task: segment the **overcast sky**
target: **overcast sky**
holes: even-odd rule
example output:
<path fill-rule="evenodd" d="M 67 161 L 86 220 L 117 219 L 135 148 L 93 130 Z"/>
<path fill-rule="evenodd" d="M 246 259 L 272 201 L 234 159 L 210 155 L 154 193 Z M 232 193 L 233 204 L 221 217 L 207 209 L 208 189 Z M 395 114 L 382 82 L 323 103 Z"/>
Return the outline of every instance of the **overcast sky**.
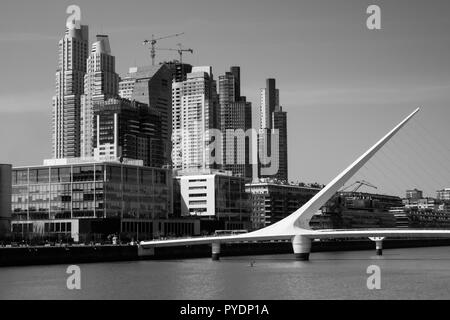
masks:
<path fill-rule="evenodd" d="M 185 47 L 194 48 L 194 55 L 185 55 L 185 61 L 197 65 L 211 65 L 216 78 L 232 65 L 241 65 L 243 94 L 253 103 L 255 120 L 259 109 L 259 89 L 264 86 L 266 77 L 276 78 L 282 104 L 288 113 L 289 180 L 326 183 L 418 106 L 423 106 L 422 111 L 411 124 L 350 182 L 363 178 L 378 186 L 380 192 L 403 194 L 405 188 L 419 187 L 432 196 L 436 190 L 450 185 L 450 1 L 401 0 L 388 1 L 342 0 L 191 0 L 113 1 L 109 0 L 71 1 L 46 1 L 2 0 L 0 12 L 0 162 L 18 165 L 40 164 L 43 158 L 51 158 L 51 99 L 55 91 L 54 79 L 57 62 L 57 43 L 64 33 L 67 16 L 65 12 L 69 4 L 78 4 L 82 11 L 82 23 L 89 25 L 91 43 L 96 33 L 109 34 L 113 53 L 116 57 L 118 73 L 124 74 L 130 66 L 150 64 L 149 52 L 141 43 L 150 36 L 185 32 L 185 36 L 161 42 L 160 47 L 173 47 L 181 41 Z M 380 5 L 382 14 L 382 30 L 367 30 L 366 25 L 366 9 L 371 4 Z M 157 52 L 157 61 L 177 58 L 176 54 L 169 52 Z"/>

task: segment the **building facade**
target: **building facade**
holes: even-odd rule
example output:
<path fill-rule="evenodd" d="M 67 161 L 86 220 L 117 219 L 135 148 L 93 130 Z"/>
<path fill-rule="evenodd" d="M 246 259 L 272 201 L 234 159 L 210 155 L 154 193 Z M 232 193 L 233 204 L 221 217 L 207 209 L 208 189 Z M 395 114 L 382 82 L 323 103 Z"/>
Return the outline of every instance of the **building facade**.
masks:
<path fill-rule="evenodd" d="M 261 89 L 260 124 L 260 129 L 258 137 L 259 166 L 258 174 L 260 178 L 276 179 L 282 182 L 288 182 L 288 163 L 287 130 L 287 114 L 280 105 L 280 98 L 279 91 L 276 87 L 276 79 L 266 79 L 266 88 Z M 278 138 L 278 146 L 272 146 L 272 137 L 277 134 Z M 264 173 L 266 168 L 274 168 L 269 170 L 269 174 Z"/>
<path fill-rule="evenodd" d="M 162 126 L 161 115 L 156 111 L 143 104 L 136 101 L 130 101 L 126 99 L 111 99 L 97 103 L 94 108 L 94 155 L 96 159 L 115 160 L 123 158 L 142 160 L 145 166 L 156 167 L 162 168 L 165 164 L 164 149 L 162 135 Z"/>
<path fill-rule="evenodd" d="M 0 236 L 10 232 L 11 214 L 11 184 L 12 170 L 12 166 L 8 164 L 0 164 Z"/>
<path fill-rule="evenodd" d="M 245 191 L 245 184 L 248 180 L 244 178 L 232 176 L 230 172 L 208 171 L 201 174 L 178 176 L 175 179 L 178 186 L 179 194 L 174 196 L 179 198 L 180 217 L 194 217 L 206 220 L 214 220 L 234 222 L 240 222 L 242 226 L 248 226 L 250 219 L 250 207 L 249 196 Z M 173 201 L 177 204 L 177 199 Z"/>
<path fill-rule="evenodd" d="M 219 95 L 220 117 L 220 128 L 222 135 L 222 168 L 227 171 L 231 171 L 233 175 L 252 178 L 252 167 L 250 163 L 251 140 L 242 136 L 252 127 L 252 106 L 250 102 L 246 102 L 246 97 L 240 97 L 240 67 L 235 66 L 230 68 L 230 72 L 226 72 L 225 75 L 219 76 Z M 243 139 L 241 143 L 238 139 Z"/>
<path fill-rule="evenodd" d="M 443 201 L 450 201 L 450 188 L 444 188 L 446 189 L 438 190 L 437 193 L 437 199 Z"/>
<path fill-rule="evenodd" d="M 186 81 L 174 83 L 172 90 L 173 108 L 172 112 L 173 114 L 172 157 L 174 169 L 183 170 L 187 170 L 196 169 L 201 170 L 218 167 L 211 160 L 211 153 L 210 144 L 212 140 L 210 129 L 216 129 L 219 125 L 219 114 L 217 90 L 211 67 L 194 67 L 187 77 Z"/>
<path fill-rule="evenodd" d="M 96 233 L 105 235 L 113 233 L 126 232 L 130 222 L 141 230 L 142 234 L 148 234 L 152 229 L 149 224 L 155 220 L 166 220 L 172 212 L 172 178 L 171 171 L 167 169 L 146 167 L 113 162 L 81 162 L 74 161 L 64 165 L 59 164 L 30 167 L 20 167 L 12 169 L 12 188 L 11 207 L 13 231 L 41 234 L 55 233 L 66 234 L 78 241 L 80 234 Z"/>
<path fill-rule="evenodd" d="M 261 182 L 250 183 L 246 185 L 246 191 L 251 195 L 252 207 L 251 220 L 253 229 L 260 229 L 275 223 L 283 219 L 298 209 L 321 190 L 313 187 L 283 184 L 270 181 L 259 181 Z"/>
<path fill-rule="evenodd" d="M 79 157 L 81 153 L 80 139 L 81 111 L 81 97 L 84 92 L 84 80 L 89 49 L 89 34 L 87 26 L 81 25 L 79 29 L 73 28 L 67 29 L 64 37 L 59 41 L 58 64 L 56 75 L 56 93 L 53 98 L 52 121 L 52 148 L 53 158 Z"/>
<path fill-rule="evenodd" d="M 402 201 L 399 197 L 386 195 L 375 194 L 356 192 L 339 192 L 323 206 L 321 210 L 311 220 L 310 224 L 313 229 L 355 229 L 378 228 L 396 228 L 396 220 L 395 216 L 390 210 L 402 205 Z"/>
<path fill-rule="evenodd" d="M 118 97 L 118 91 L 119 77 L 115 71 L 115 57 L 111 55 L 111 50 L 108 36 L 104 35 L 97 35 L 97 41 L 93 43 L 91 53 L 87 61 L 87 71 L 84 80 L 84 94 L 81 98 L 81 116 L 80 120 L 81 124 L 80 134 L 81 152 L 81 157 L 92 157 L 94 154 L 93 140 L 94 134 L 94 104 L 105 100 L 109 98 L 113 98 Z"/>
<path fill-rule="evenodd" d="M 424 198 L 423 197 L 423 191 L 421 190 L 415 189 L 411 189 L 413 190 L 407 190 L 406 193 L 406 199 L 416 200 Z"/>
<path fill-rule="evenodd" d="M 150 108 L 160 114 L 161 128 L 161 134 L 163 145 L 164 161 L 164 165 L 171 166 L 171 159 L 172 145 L 171 141 L 172 131 L 172 74 L 168 67 L 164 64 L 159 66 L 147 66 L 130 68 L 128 74 L 119 82 L 119 93 L 121 97 L 134 101 L 147 104 Z"/>
<path fill-rule="evenodd" d="M 187 74 L 192 72 L 192 70 L 193 66 L 189 64 L 185 63 L 181 63 L 181 62 L 177 60 L 176 60 L 171 61 L 162 63 L 165 64 L 169 69 L 171 73 L 172 77 L 172 82 L 181 82 L 186 80 L 187 76 Z"/>

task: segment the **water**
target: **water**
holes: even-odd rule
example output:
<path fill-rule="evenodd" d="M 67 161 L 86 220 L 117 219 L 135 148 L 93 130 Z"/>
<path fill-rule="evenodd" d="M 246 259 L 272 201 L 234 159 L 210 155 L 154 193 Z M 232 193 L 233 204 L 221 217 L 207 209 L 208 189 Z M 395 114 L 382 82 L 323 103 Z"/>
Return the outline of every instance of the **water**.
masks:
<path fill-rule="evenodd" d="M 196 259 L 172 261 L 146 261 L 90 264 L 80 264 L 81 272 L 81 290 L 68 290 L 66 284 L 68 274 L 66 274 L 67 265 L 0 268 L 0 299 L 201 299 L 261 299 L 266 300 L 289 299 L 450 299 L 450 247 L 435 247 L 431 248 L 397 249 L 385 250 L 383 258 L 375 256 L 374 250 L 370 251 L 324 253 L 313 253 L 309 262 L 295 261 L 292 255 L 280 255 L 224 258 L 219 262 L 214 262 L 209 259 Z M 381 290 L 367 290 L 367 267 L 371 265 L 378 265 L 381 269 Z M 253 268 L 250 261 L 254 261 Z"/>

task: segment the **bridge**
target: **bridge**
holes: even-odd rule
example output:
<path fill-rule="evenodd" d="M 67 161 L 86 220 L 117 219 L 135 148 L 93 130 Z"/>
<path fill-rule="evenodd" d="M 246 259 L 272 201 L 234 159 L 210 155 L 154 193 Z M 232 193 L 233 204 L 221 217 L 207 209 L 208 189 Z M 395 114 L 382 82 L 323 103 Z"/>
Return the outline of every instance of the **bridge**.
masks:
<path fill-rule="evenodd" d="M 262 229 L 249 233 L 236 235 L 167 240 L 159 241 L 142 241 L 139 246 L 139 254 L 143 256 L 154 255 L 154 247 L 168 247 L 212 244 L 212 259 L 217 261 L 220 257 L 220 250 L 221 244 L 228 243 L 269 241 L 274 240 L 291 240 L 294 254 L 297 260 L 309 260 L 313 239 L 362 238 L 368 238 L 376 243 L 377 254 L 382 254 L 382 242 L 386 237 L 443 238 L 450 238 L 450 230 L 416 230 L 394 229 L 338 230 L 311 230 L 309 223 L 314 214 L 362 167 L 392 138 L 419 112 L 420 107 L 408 116 L 335 178 L 318 193 L 299 209 L 279 222 Z"/>

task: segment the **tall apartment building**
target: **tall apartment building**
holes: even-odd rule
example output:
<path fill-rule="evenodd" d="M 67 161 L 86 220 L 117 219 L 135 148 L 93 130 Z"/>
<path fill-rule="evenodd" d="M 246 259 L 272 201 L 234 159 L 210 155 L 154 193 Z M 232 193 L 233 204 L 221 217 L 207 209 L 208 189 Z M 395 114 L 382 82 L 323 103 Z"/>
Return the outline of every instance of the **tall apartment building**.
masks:
<path fill-rule="evenodd" d="M 147 66 L 130 68 L 129 72 L 126 77 L 122 78 L 119 84 L 119 95 L 123 98 L 147 104 L 150 109 L 158 112 L 161 116 L 161 127 L 164 152 L 164 165 L 171 165 L 171 155 L 172 145 L 171 141 L 172 131 L 172 74 L 170 70 L 165 64 L 158 66 Z"/>
<path fill-rule="evenodd" d="M 116 99 L 112 98 L 103 102 L 97 103 L 94 108 L 94 150 L 95 158 L 107 161 L 121 159 L 125 158 L 130 159 L 142 160 L 145 166 L 159 168 L 163 166 L 164 162 L 164 157 L 162 139 L 162 126 L 161 115 L 156 111 L 150 108 L 145 104 L 135 101 L 130 101 L 126 99 Z"/>
<path fill-rule="evenodd" d="M 59 60 L 56 75 L 56 92 L 52 102 L 52 148 L 53 158 L 62 158 L 79 157 L 81 153 L 80 146 L 80 131 L 81 97 L 84 92 L 84 77 L 86 73 L 86 64 L 89 52 L 89 38 L 88 26 L 81 25 L 79 29 L 73 28 L 67 29 L 63 38 L 59 42 L 58 47 Z"/>
<path fill-rule="evenodd" d="M 109 98 L 113 98 L 118 96 L 118 91 L 119 77 L 115 71 L 115 57 L 111 55 L 111 50 L 108 36 L 104 35 L 97 35 L 97 41 L 93 43 L 91 53 L 87 61 L 87 71 L 84 80 L 84 94 L 81 98 L 81 128 L 80 132 L 81 152 L 81 157 L 91 157 L 94 155 L 93 140 L 93 116 L 94 104 L 105 100 Z"/>
<path fill-rule="evenodd" d="M 227 130 L 231 130 L 235 132 L 237 136 L 239 135 L 237 130 L 241 130 L 241 134 L 252 128 L 252 108 L 251 103 L 246 102 L 246 98 L 240 96 L 240 67 L 230 67 L 230 72 L 227 72 L 223 75 L 219 76 L 219 92 L 220 114 L 220 129 L 222 133 L 222 145 L 223 169 L 230 171 L 235 175 L 243 177 L 252 178 L 252 168 L 250 162 L 250 141 L 241 136 L 240 139 L 245 139 L 243 143 L 239 143 L 239 138 L 233 137 L 229 139 L 227 135 Z"/>
<path fill-rule="evenodd" d="M 260 105 L 260 129 L 272 129 L 272 115 L 277 109 L 280 105 L 279 94 L 279 89 L 276 88 L 276 79 L 266 79 L 266 87 L 261 89 L 260 96 L 261 96 Z"/>
<path fill-rule="evenodd" d="M 210 163 L 210 156 L 211 155 L 210 144 L 212 139 L 210 129 L 218 128 L 219 122 L 219 113 L 216 83 L 213 77 L 212 67 L 194 67 L 188 75 L 186 81 L 173 83 L 172 94 L 173 103 L 172 106 L 172 117 L 173 133 L 172 140 L 173 144 L 172 157 L 174 169 L 183 170 L 193 170 L 215 168 L 217 165 Z"/>
<path fill-rule="evenodd" d="M 280 105 L 279 91 L 276 87 L 276 83 L 275 79 L 266 79 L 266 88 L 261 89 L 260 125 L 260 132 L 258 137 L 259 141 L 259 157 L 260 161 L 259 170 L 259 178 L 270 178 L 288 182 L 288 161 L 287 138 L 287 114 Z M 274 174 L 264 174 L 263 169 L 274 165 L 274 161 L 276 161 L 278 168 Z M 278 129 L 278 149 L 271 145 L 271 135 L 275 133 Z M 268 157 L 272 158 L 272 163 L 268 163 Z M 261 150 L 266 151 L 261 153 Z"/>

